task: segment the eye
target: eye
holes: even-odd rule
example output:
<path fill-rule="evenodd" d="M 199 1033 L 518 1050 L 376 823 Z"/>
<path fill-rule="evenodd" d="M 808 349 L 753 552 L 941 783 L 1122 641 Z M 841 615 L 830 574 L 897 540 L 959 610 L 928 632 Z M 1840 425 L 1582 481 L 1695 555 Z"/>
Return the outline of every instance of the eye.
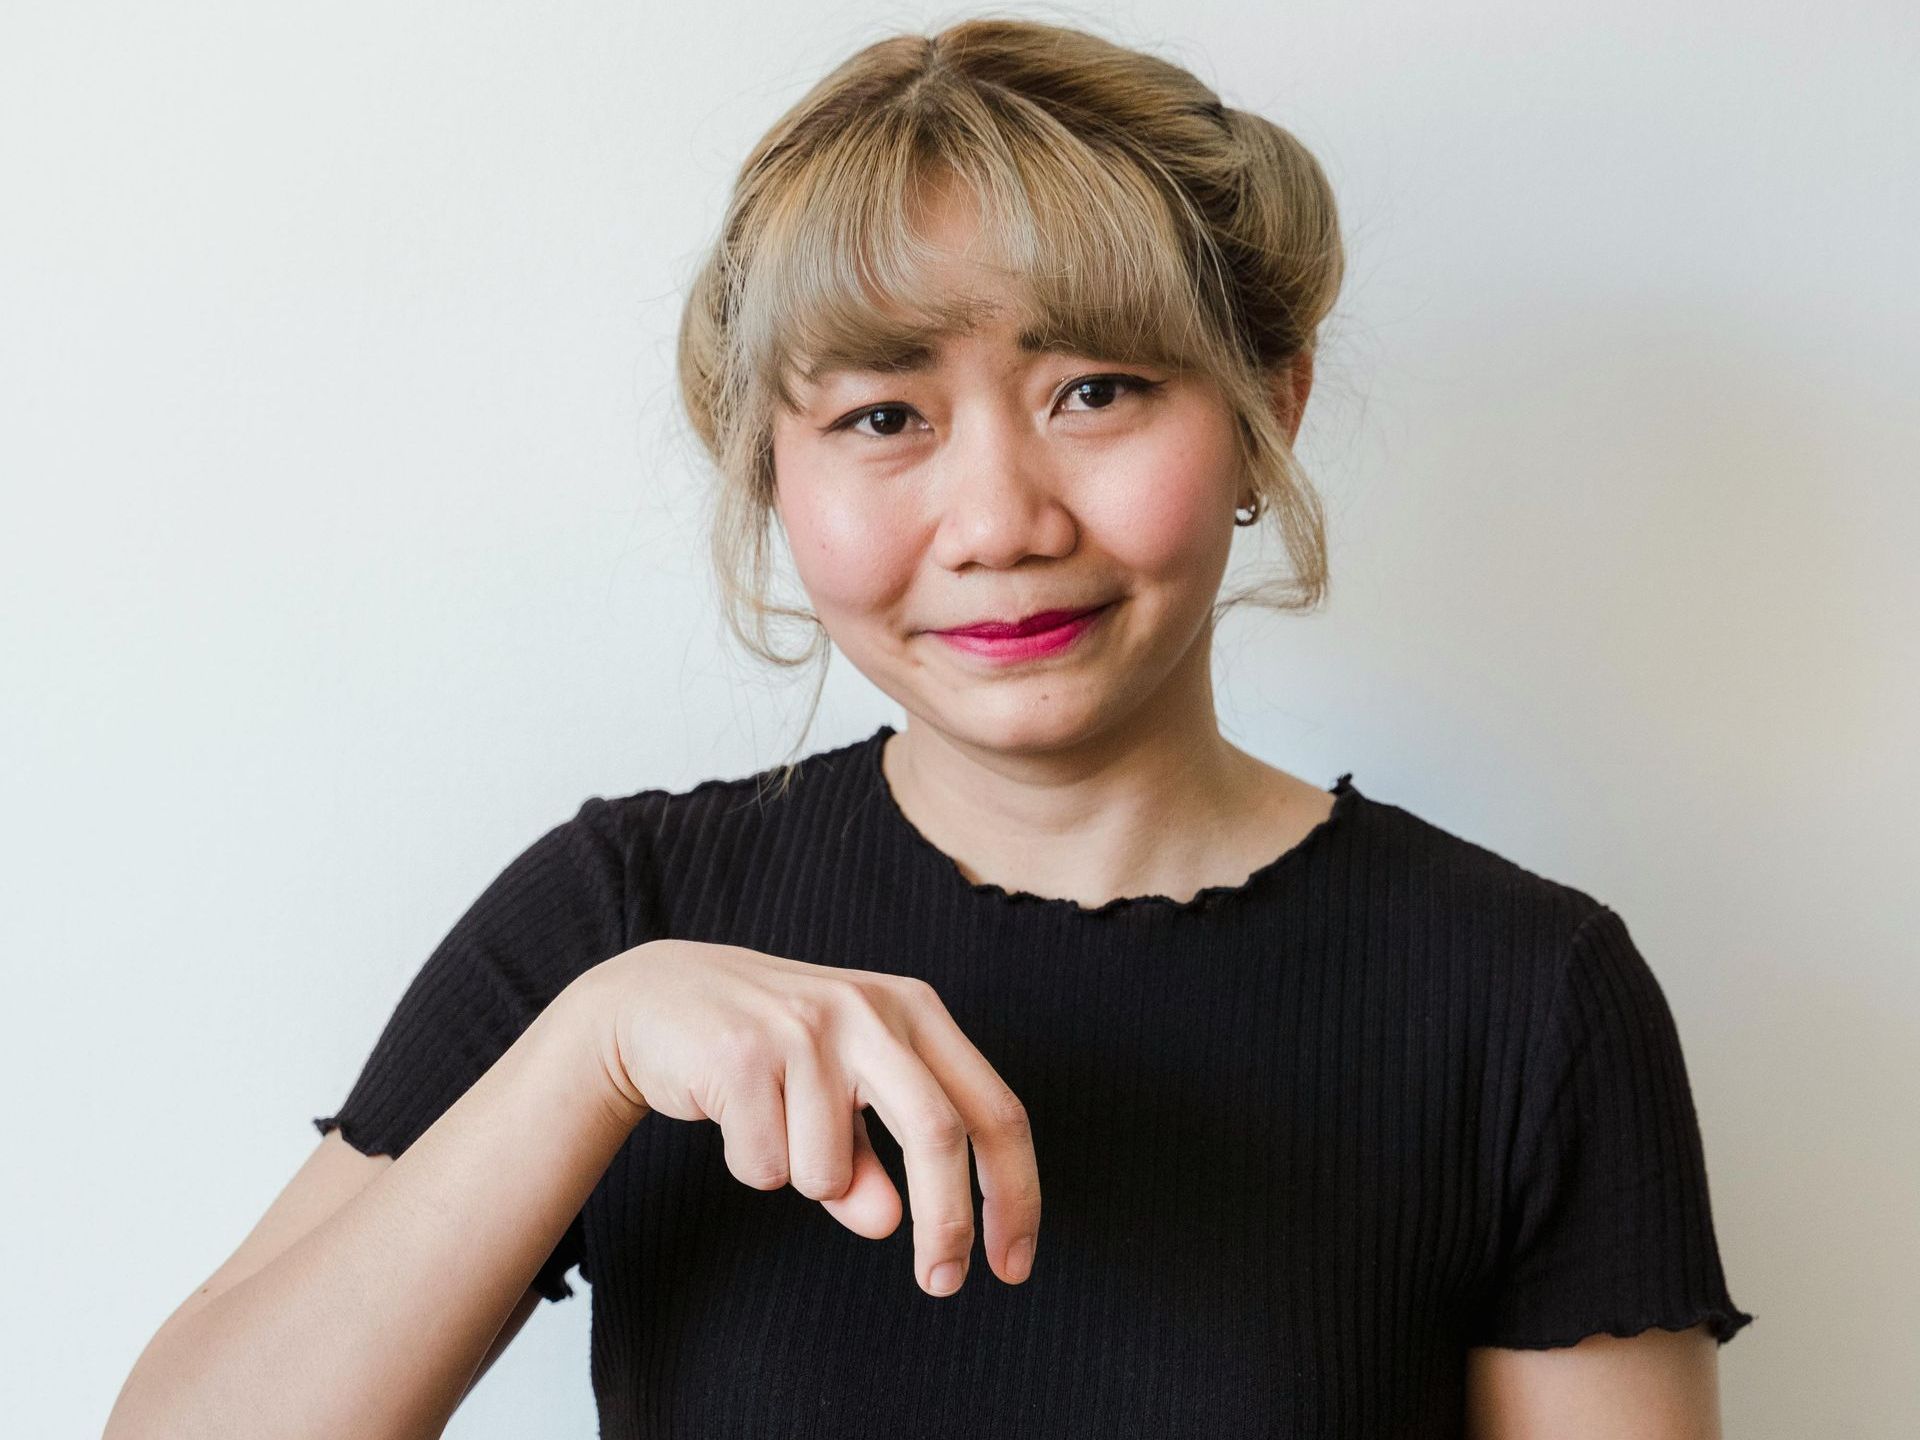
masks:
<path fill-rule="evenodd" d="M 848 430 L 878 438 L 890 438 L 901 433 L 905 423 L 904 417 L 914 414 L 910 406 L 891 404 L 867 407 L 852 413 L 829 426 L 829 432 Z M 858 422 L 875 417 L 875 428 L 870 431 L 857 431 Z"/>
<path fill-rule="evenodd" d="M 1092 409 L 1099 410 L 1110 408 L 1115 397 L 1110 393 L 1116 390 L 1121 394 L 1150 392 L 1163 383 L 1128 374 L 1104 374 L 1084 377 L 1071 382 L 1064 394 L 1069 396 L 1091 391 L 1093 395 L 1106 397 L 1096 401 L 1091 397 L 1082 395 Z"/>
<path fill-rule="evenodd" d="M 1088 409 L 1079 413 L 1090 413 L 1111 408 L 1119 395 L 1149 393 L 1165 383 L 1130 374 L 1103 374 L 1082 377 L 1069 383 L 1061 395 L 1061 399 L 1080 394 Z M 917 414 L 910 405 L 890 402 L 856 410 L 829 425 L 828 433 L 847 431 L 878 439 L 893 438 L 905 432 L 909 417 Z M 862 421 L 873 421 L 873 429 L 859 430 Z"/>

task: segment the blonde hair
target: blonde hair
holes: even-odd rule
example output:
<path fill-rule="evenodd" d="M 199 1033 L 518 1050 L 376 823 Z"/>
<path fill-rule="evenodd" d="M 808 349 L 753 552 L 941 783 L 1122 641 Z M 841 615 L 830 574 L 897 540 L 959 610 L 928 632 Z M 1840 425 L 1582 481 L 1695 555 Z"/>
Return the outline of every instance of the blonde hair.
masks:
<path fill-rule="evenodd" d="M 1261 116 L 1231 108 L 1185 68 L 1082 31 L 1020 19 L 970 19 L 929 36 L 902 33 L 861 49 L 818 82 L 774 124 L 742 163 L 717 239 L 692 280 L 678 336 L 677 365 L 682 406 L 719 475 L 710 548 L 726 624 L 749 651 L 777 667 L 803 666 L 830 648 L 812 612 L 769 600 L 774 489 L 771 434 L 776 407 L 794 405 L 793 379 L 839 359 L 875 364 L 977 319 L 977 305 L 934 294 L 922 271 L 937 256 L 916 225 L 930 196 L 955 179 L 979 206 L 982 263 L 1005 267 L 1033 324 L 1052 343 L 1089 355 L 1198 372 L 1212 379 L 1238 417 L 1246 489 L 1278 528 L 1293 573 L 1226 597 L 1214 615 L 1243 600 L 1278 610 L 1307 610 L 1323 599 L 1328 582 L 1323 510 L 1272 407 L 1277 372 L 1313 349 L 1342 282 L 1344 253 L 1333 194 L 1318 162 L 1291 133 Z M 810 624 L 814 632 L 800 654 L 779 652 L 768 627 L 778 617 Z"/>

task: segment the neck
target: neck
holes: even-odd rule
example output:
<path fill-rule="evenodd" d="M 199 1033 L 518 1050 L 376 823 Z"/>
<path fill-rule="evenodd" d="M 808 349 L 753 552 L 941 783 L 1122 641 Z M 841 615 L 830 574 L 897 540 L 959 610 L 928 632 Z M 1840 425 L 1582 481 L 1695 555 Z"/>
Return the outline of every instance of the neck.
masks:
<path fill-rule="evenodd" d="M 888 738 L 880 762 L 895 803 L 920 832 L 949 857 L 969 880 L 1095 906 L 1117 896 L 1160 894 L 1184 900 L 1206 885 L 1236 884 L 1283 849 L 1290 824 L 1305 830 L 1323 816 L 1332 797 L 1260 762 L 1223 738 L 1209 703 L 1202 715 L 1061 739 L 995 747 L 920 722 Z"/>

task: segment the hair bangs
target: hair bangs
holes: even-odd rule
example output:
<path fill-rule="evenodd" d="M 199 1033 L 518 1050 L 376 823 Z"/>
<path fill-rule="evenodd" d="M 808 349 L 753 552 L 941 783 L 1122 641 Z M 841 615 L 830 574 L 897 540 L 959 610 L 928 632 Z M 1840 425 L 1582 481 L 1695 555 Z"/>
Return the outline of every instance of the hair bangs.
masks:
<path fill-rule="evenodd" d="M 945 335 L 968 333 L 992 315 L 1016 320 L 1027 346 L 1181 370 L 1217 370 L 1224 362 L 1219 333 L 1198 293 L 1186 242 L 1167 198 L 1139 166 L 1097 151 L 1037 107 L 1014 108 L 961 89 L 872 112 L 819 146 L 768 218 L 744 278 L 737 312 L 739 359 L 753 389 L 788 410 L 799 408 L 795 384 L 842 366 L 885 372 L 915 366 Z M 957 253 L 928 237 L 930 208 L 950 197 L 967 203 L 975 223 L 966 251 Z M 958 259 L 981 272 L 977 283 L 957 287 L 936 273 Z"/>
<path fill-rule="evenodd" d="M 1194 261 L 1206 248 L 1191 215 L 1178 206 L 1136 155 L 1117 142 L 1085 137 L 1030 100 L 1010 94 L 992 97 L 1015 169 L 1003 179 L 1025 222 L 1029 250 L 1020 281 L 1047 346 L 1099 358 L 1183 370 L 1221 371 L 1234 363 L 1217 317 L 1221 307 L 1209 301 Z"/>

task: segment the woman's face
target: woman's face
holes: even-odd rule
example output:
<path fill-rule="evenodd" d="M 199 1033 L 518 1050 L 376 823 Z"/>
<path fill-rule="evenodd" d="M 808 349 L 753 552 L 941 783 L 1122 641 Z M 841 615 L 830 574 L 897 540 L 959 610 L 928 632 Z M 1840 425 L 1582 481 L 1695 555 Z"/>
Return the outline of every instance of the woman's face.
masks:
<path fill-rule="evenodd" d="M 948 336 L 922 367 L 904 372 L 834 371 L 799 389 L 800 412 L 778 416 L 773 434 L 777 510 L 813 608 L 839 649 L 886 694 L 956 739 L 995 749 L 1043 749 L 1091 736 L 1156 701 L 1181 709 L 1194 697 L 1169 695 L 1169 686 L 1196 685 L 1207 705 L 1209 616 L 1228 560 L 1239 488 L 1235 417 L 1206 380 L 1096 356 L 1024 351 L 1014 321 L 1001 312 L 969 334 Z M 969 647 L 939 631 L 1103 606 L 1085 628 Z M 972 294 L 992 294 L 989 280 L 963 259 L 970 217 L 949 206 L 934 233 L 950 260 L 941 281 Z"/>

